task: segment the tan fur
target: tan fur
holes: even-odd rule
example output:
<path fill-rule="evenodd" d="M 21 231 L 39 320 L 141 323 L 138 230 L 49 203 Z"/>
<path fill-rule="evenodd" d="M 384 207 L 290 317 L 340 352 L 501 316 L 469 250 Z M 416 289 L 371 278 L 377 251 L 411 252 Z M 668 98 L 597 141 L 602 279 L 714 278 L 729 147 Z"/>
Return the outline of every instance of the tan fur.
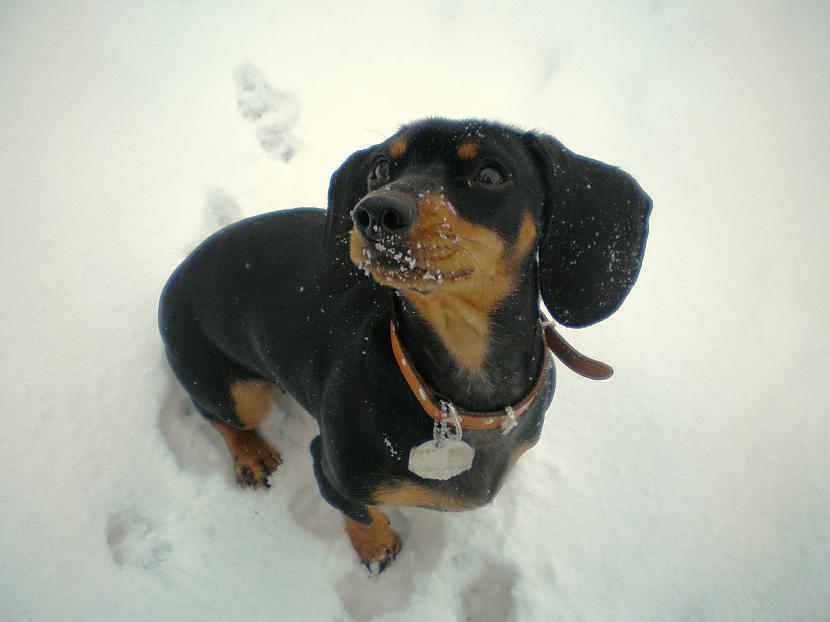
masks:
<path fill-rule="evenodd" d="M 374 506 L 368 506 L 368 511 L 372 520 L 370 524 L 366 525 L 344 516 L 346 529 L 353 547 L 364 564 L 369 565 L 376 563 L 384 565 L 390 561 L 400 549 L 400 543 L 396 534 L 390 529 L 388 517 Z"/>
<path fill-rule="evenodd" d="M 456 256 L 458 261 L 475 269 L 470 279 L 459 281 L 448 287 L 439 287 L 425 295 L 414 289 L 402 292 L 442 339 L 446 347 L 461 366 L 473 371 L 479 370 L 484 363 L 489 345 L 490 321 L 491 314 L 502 300 L 514 288 L 515 264 L 526 255 L 535 240 L 536 229 L 530 216 L 525 218 L 516 244 L 511 249 L 491 230 L 468 222 L 456 216 L 447 218 L 445 208 L 436 210 L 450 225 L 450 229 L 458 238 L 459 251 L 449 259 L 450 266 L 456 268 L 452 261 Z M 417 239 L 418 228 L 412 237 Z M 422 226 L 420 217 L 418 227 Z"/>
<path fill-rule="evenodd" d="M 516 241 L 511 250 L 511 258 L 514 263 L 519 263 L 527 254 L 531 248 L 535 246 L 538 232 L 533 219 L 530 215 L 525 215 Z"/>
<path fill-rule="evenodd" d="M 480 370 L 485 359 L 489 342 L 489 323 L 488 302 L 484 296 L 480 299 L 475 296 L 445 295 L 422 295 L 408 291 L 406 295 L 417 311 L 432 327 L 441 338 L 448 350 L 460 365 L 470 370 Z"/>
<path fill-rule="evenodd" d="M 489 344 L 489 314 L 510 289 L 510 277 L 505 271 L 501 260 L 505 247 L 503 240 L 491 230 L 471 223 L 459 217 L 453 207 L 443 195 L 428 194 L 419 200 L 419 218 L 411 236 L 412 244 L 432 251 L 439 259 L 424 262 L 439 273 L 447 272 L 455 274 L 470 270 L 470 277 L 449 283 L 443 283 L 425 293 L 417 288 L 402 291 L 416 310 L 432 327 L 441 338 L 449 351 L 460 365 L 470 370 L 481 369 Z"/>
<path fill-rule="evenodd" d="M 246 380 L 233 383 L 229 389 L 235 408 L 235 414 L 247 429 L 252 429 L 259 425 L 264 418 L 269 414 L 272 399 L 277 387 L 273 384 L 262 380 Z"/>
<path fill-rule="evenodd" d="M 400 158 L 405 154 L 407 147 L 407 140 L 403 137 L 399 137 L 391 143 L 389 150 L 391 156 L 396 160 Z"/>
<path fill-rule="evenodd" d="M 467 140 L 459 145 L 457 149 L 458 156 L 462 160 L 473 160 L 479 152 L 480 146 L 475 140 Z"/>
<path fill-rule="evenodd" d="M 371 262 L 377 251 L 367 246 L 355 228 L 351 231 L 350 256 L 355 264 L 368 270 L 376 281 L 399 289 L 421 316 L 432 326 L 458 364 L 471 371 L 481 370 L 489 346 L 490 316 L 499 303 L 514 287 L 516 265 L 525 257 L 535 242 L 537 230 L 531 217 L 525 216 L 516 243 L 511 246 L 492 230 L 469 222 L 460 217 L 447 198 L 441 194 L 425 193 L 417 197 L 419 215 L 409 239 L 409 250 L 415 262 L 414 266 L 401 265 L 399 270 L 380 269 Z"/>
<path fill-rule="evenodd" d="M 478 504 L 465 501 L 411 482 L 389 482 L 380 486 L 373 495 L 375 502 L 380 505 L 414 507 L 421 507 L 445 511 L 461 511 L 476 508 Z"/>

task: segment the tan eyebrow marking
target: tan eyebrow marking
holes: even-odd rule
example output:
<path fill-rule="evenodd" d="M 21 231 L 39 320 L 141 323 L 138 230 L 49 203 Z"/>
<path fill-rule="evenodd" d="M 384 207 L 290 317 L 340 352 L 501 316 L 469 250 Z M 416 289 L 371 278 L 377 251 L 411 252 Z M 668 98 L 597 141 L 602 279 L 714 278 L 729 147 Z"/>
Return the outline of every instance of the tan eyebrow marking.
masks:
<path fill-rule="evenodd" d="M 391 143 L 389 150 L 390 154 L 393 158 L 398 159 L 404 155 L 406 151 L 407 147 L 407 143 L 406 138 L 400 137 L 395 140 Z"/>
<path fill-rule="evenodd" d="M 470 160 L 476 157 L 479 151 L 480 146 L 475 140 L 467 140 L 459 145 L 457 149 L 458 156 L 463 160 Z"/>

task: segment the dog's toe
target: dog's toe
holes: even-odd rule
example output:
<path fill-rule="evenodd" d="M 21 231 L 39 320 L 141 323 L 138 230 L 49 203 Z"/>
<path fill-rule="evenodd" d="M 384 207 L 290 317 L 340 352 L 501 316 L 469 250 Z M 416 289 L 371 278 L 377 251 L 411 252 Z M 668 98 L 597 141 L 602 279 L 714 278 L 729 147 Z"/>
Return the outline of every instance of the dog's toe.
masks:
<path fill-rule="evenodd" d="M 391 548 L 386 548 L 380 552 L 379 558 L 369 564 L 365 564 L 370 574 L 380 574 L 394 561 L 400 551 L 400 543 L 395 534 L 392 535 L 395 537 L 394 542 Z"/>
<path fill-rule="evenodd" d="M 269 475 L 277 470 L 282 463 L 281 456 L 276 451 L 270 450 L 266 455 L 258 459 L 258 463 L 263 470 L 267 472 Z"/>
<path fill-rule="evenodd" d="M 252 464 L 243 462 L 237 458 L 235 462 L 235 471 L 237 482 L 242 488 L 267 489 L 271 487 L 268 481 L 269 476 L 275 471 L 279 463 L 267 462 L 261 460 Z"/>
<path fill-rule="evenodd" d="M 248 467 L 240 464 L 238 467 L 238 478 L 237 478 L 241 485 L 255 486 L 256 482 L 256 479 L 252 470 Z"/>
<path fill-rule="evenodd" d="M 391 541 L 387 544 L 382 546 L 372 551 L 363 550 L 357 552 L 361 557 L 362 565 L 366 568 L 370 575 L 378 575 L 384 571 L 395 559 L 400 551 L 400 543 L 395 533 L 390 531 L 391 535 Z M 362 557 L 366 555 L 366 560 Z"/>

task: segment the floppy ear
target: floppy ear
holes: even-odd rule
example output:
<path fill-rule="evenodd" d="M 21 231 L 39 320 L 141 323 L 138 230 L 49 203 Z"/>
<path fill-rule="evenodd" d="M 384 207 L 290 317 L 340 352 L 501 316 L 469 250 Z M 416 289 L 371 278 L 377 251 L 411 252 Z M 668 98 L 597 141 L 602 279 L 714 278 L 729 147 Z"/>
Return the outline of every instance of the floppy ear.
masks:
<path fill-rule="evenodd" d="M 543 232 L 539 249 L 539 274 L 541 292 L 546 306 L 558 322 L 568 327 L 583 327 L 607 318 L 620 306 L 635 282 L 642 262 L 648 230 L 648 218 L 653 203 L 632 177 L 619 169 L 573 153 L 552 137 L 533 133 L 528 136 L 542 166 L 546 189 Z"/>
<path fill-rule="evenodd" d="M 349 233 L 352 227 L 351 211 L 359 200 L 368 192 L 367 183 L 369 156 L 375 147 L 371 147 L 354 153 L 333 174 L 330 181 L 324 240 L 327 269 L 341 275 L 355 272 L 355 268 L 349 257 Z"/>

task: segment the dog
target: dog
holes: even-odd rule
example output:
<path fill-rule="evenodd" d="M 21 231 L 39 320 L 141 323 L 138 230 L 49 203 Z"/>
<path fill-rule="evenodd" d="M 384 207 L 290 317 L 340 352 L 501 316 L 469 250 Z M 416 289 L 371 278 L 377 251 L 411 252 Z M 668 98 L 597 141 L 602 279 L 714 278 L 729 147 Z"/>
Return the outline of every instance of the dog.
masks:
<path fill-rule="evenodd" d="M 405 125 L 387 141 L 352 154 L 331 177 L 327 210 L 302 208 L 259 215 L 230 225 L 203 242 L 174 272 L 160 296 L 159 324 L 169 365 L 195 406 L 223 437 L 234 461 L 237 480 L 244 487 L 264 488 L 282 460 L 254 429 L 268 413 L 275 390 L 285 390 L 318 421 L 320 433 L 311 444 L 313 471 L 322 497 L 345 516 L 346 531 L 360 560 L 371 572 L 381 572 L 400 550 L 400 542 L 379 506 L 418 506 L 447 511 L 472 509 L 491 502 L 517 459 L 537 442 L 556 383 L 550 348 L 575 370 L 595 379 L 609 376 L 611 370 L 569 348 L 542 314 L 541 300 L 556 322 L 567 327 L 585 327 L 608 317 L 621 305 L 637 278 L 643 258 L 652 202 L 632 177 L 619 169 L 576 154 L 548 135 L 484 121 L 429 119 Z"/>

